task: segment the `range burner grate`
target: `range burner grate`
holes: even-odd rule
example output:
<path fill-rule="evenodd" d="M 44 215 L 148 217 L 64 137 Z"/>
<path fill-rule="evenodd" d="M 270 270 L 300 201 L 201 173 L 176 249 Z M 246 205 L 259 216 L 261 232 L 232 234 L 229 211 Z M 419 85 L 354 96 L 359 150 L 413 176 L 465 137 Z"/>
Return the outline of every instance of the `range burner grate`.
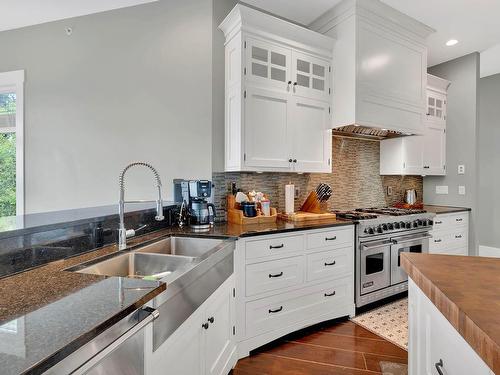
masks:
<path fill-rule="evenodd" d="M 422 209 L 408 209 L 389 207 L 374 207 L 372 208 L 355 209 L 357 212 L 370 213 L 385 215 L 392 216 L 400 216 L 416 214 L 426 213 L 426 211 Z"/>

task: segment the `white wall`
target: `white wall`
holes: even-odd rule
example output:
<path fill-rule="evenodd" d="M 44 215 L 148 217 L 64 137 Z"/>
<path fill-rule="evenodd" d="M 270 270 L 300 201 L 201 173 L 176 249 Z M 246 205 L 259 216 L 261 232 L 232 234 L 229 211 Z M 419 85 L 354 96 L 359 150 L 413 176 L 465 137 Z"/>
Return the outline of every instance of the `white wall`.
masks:
<path fill-rule="evenodd" d="M 159 171 L 163 181 L 165 197 L 172 198 L 172 179 L 177 177 L 194 178 L 210 178 L 212 170 L 212 0 L 163 0 L 156 3 L 91 15 L 0 33 L 0 71 L 24 69 L 26 73 L 25 98 L 25 155 L 26 213 L 112 204 L 118 200 L 118 173 L 128 162 L 139 160 L 151 162 Z M 130 172 L 127 182 L 129 198 L 154 198 L 153 177 L 139 170 Z M 67 36 L 65 32 L 66 25 L 73 27 L 73 35 Z"/>

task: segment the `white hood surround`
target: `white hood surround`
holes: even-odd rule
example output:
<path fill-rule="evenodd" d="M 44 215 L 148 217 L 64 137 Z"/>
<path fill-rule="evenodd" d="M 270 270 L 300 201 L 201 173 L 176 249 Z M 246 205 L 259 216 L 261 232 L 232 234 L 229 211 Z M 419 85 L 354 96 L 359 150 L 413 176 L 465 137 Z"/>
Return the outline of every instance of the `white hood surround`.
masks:
<path fill-rule="evenodd" d="M 333 115 L 332 128 L 347 134 L 369 134 L 371 128 L 378 136 L 385 133 L 392 136 L 423 134 L 426 106 L 427 68 L 427 55 L 426 38 L 434 30 L 377 0 L 344 0 L 311 24 L 309 28 L 336 39 L 333 64 L 334 73 L 333 84 Z"/>

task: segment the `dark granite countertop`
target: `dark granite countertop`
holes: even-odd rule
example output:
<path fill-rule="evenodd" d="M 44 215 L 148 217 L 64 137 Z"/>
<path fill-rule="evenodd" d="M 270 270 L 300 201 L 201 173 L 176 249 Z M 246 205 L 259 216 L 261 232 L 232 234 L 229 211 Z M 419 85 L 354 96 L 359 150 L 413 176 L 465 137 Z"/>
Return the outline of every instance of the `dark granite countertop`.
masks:
<path fill-rule="evenodd" d="M 108 277 L 64 271 L 68 268 L 118 251 L 117 245 L 111 245 L 81 255 L 53 262 L 0 280 L 0 288 L 2 292 L 0 300 L 0 366 L 2 374 L 40 373 L 47 369 L 50 364 L 59 361 L 121 319 L 142 306 L 166 289 L 166 285 L 160 282 L 114 277 Z M 278 220 L 275 224 L 245 226 L 223 223 L 217 224 L 208 232 L 193 232 L 189 227 L 183 228 L 175 227 L 157 231 L 130 240 L 128 245 L 133 246 L 172 235 L 206 236 L 218 238 L 235 238 L 341 226 L 353 225 L 353 221 L 343 220 L 326 220 L 303 223 L 290 223 Z"/>
<path fill-rule="evenodd" d="M 444 214 L 462 212 L 471 211 L 471 208 L 459 207 L 448 206 L 434 205 L 425 205 L 424 204 L 423 209 L 429 212 L 437 214 Z"/>

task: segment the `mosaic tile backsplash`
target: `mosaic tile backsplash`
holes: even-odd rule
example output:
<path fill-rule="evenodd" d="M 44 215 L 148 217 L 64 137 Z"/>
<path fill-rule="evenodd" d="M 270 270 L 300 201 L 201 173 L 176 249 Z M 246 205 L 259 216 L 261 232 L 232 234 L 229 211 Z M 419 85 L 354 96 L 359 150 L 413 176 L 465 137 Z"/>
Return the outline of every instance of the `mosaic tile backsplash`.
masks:
<path fill-rule="evenodd" d="M 333 137 L 332 157 L 333 163 L 333 172 L 329 174 L 264 173 L 232 172 L 213 174 L 214 190 L 214 202 L 218 211 L 219 218 L 224 218 L 226 205 L 225 197 L 229 193 L 232 182 L 236 182 L 236 186 L 245 192 L 251 190 L 262 191 L 268 195 L 273 206 L 280 211 L 284 210 L 285 201 L 284 186 L 290 182 L 299 188 L 299 196 L 295 201 L 296 211 L 300 207 L 309 193 L 321 182 L 329 184 L 333 190 L 333 194 L 328 203 L 329 209 L 352 209 L 361 207 L 390 206 L 403 200 L 404 189 L 416 189 L 418 198 L 422 197 L 423 187 L 423 178 L 419 176 L 380 176 L 379 171 L 380 142 L 347 138 Z M 388 185 L 393 187 L 393 192 L 391 196 L 386 195 Z"/>

